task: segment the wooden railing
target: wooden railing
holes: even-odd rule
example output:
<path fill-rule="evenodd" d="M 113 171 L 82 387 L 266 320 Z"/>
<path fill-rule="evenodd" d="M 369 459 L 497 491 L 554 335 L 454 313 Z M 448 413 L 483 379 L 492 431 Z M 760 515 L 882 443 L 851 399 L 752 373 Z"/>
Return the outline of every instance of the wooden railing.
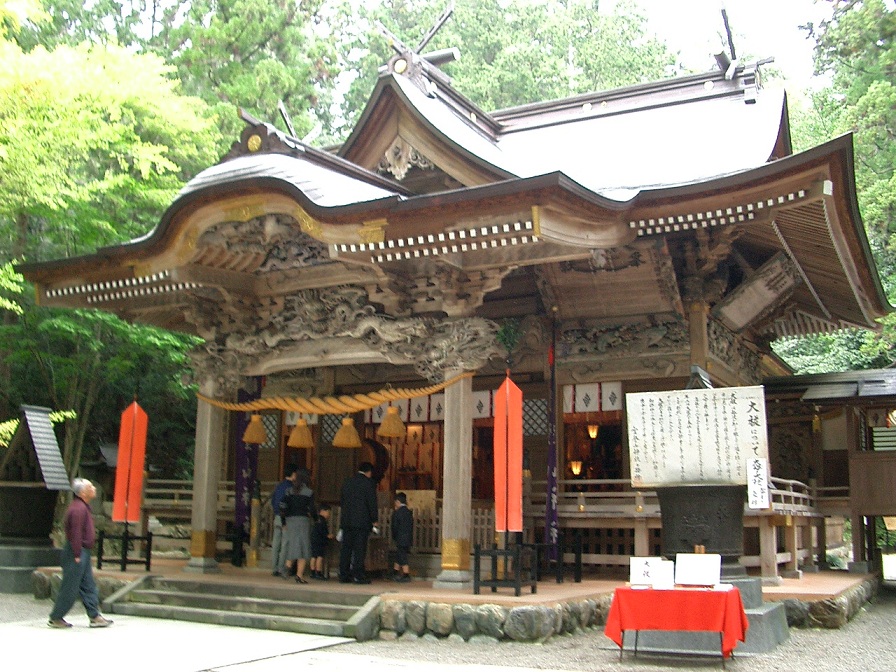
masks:
<path fill-rule="evenodd" d="M 189 520 L 191 516 L 192 498 L 192 481 L 148 479 L 144 493 L 144 516 L 154 516 L 166 520 Z M 441 527 L 442 513 L 441 502 L 437 502 L 436 509 L 414 511 L 414 548 L 417 553 L 441 553 Z M 477 543 L 486 546 L 494 542 L 494 509 L 477 501 L 471 511 L 471 546 Z M 273 512 L 269 504 L 270 494 L 276 486 L 275 482 L 261 483 L 261 499 L 259 527 L 259 536 L 262 546 L 269 545 L 272 534 Z M 235 484 L 232 480 L 219 483 L 217 500 L 219 521 L 232 521 L 234 512 Z M 381 535 L 391 539 L 390 523 L 392 507 L 382 507 L 379 512 L 379 520 L 381 524 Z M 335 532 L 339 523 L 339 507 L 334 505 L 331 516 L 330 526 Z"/>
<path fill-rule="evenodd" d="M 659 502 L 655 491 L 633 489 L 628 480 L 612 479 L 559 481 L 558 486 L 558 511 L 561 527 L 570 529 L 607 530 L 607 538 L 616 535 L 603 551 L 583 555 L 586 564 L 628 565 L 630 555 L 652 555 L 656 553 L 661 525 Z M 763 576 L 777 575 L 778 565 L 795 571 L 801 562 L 812 561 L 813 547 L 812 525 L 823 524 L 824 515 L 844 515 L 840 510 L 849 506 L 848 491 L 842 488 L 815 488 L 795 480 L 771 478 L 772 507 L 765 510 L 744 509 L 744 528 L 759 528 L 760 553 L 745 555 L 741 560 L 744 565 L 761 567 Z M 145 513 L 163 518 L 189 519 L 192 501 L 192 481 L 150 480 L 146 484 Z M 442 502 L 437 501 L 435 508 L 415 511 L 414 549 L 417 553 L 441 553 Z M 495 541 L 493 503 L 475 502 L 471 511 L 471 547 L 477 544 L 487 547 Z M 526 485 L 524 508 L 527 530 L 543 526 L 546 502 L 546 481 L 530 481 Z M 276 483 L 263 483 L 258 536 L 262 547 L 270 543 L 273 515 L 267 500 Z M 217 501 L 219 520 L 232 520 L 235 495 L 233 481 L 220 483 Z M 379 512 L 382 534 L 386 539 L 390 538 L 391 507 L 383 507 Z M 338 530 L 339 508 L 334 506 L 330 529 Z M 783 538 L 783 549 L 778 548 L 778 537 Z M 618 536 L 625 531 L 625 539 Z"/>
<path fill-rule="evenodd" d="M 654 555 L 658 550 L 662 524 L 658 499 L 655 491 L 633 489 L 628 480 L 576 480 L 558 481 L 557 506 L 561 528 L 580 530 L 592 550 L 585 553 L 582 559 L 589 565 L 627 565 L 629 556 Z M 745 553 L 740 562 L 749 567 L 760 567 L 763 577 L 778 576 L 778 566 L 794 571 L 803 563 L 812 562 L 814 552 L 812 526 L 824 524 L 825 511 L 819 509 L 819 490 L 798 481 L 773 477 L 770 482 L 771 508 L 762 510 L 744 509 L 744 527 L 758 534 L 759 552 Z M 539 526 L 544 515 L 547 498 L 545 481 L 533 481 L 530 485 L 525 510 L 529 526 Z"/>
<path fill-rule="evenodd" d="M 188 480 L 147 479 L 144 490 L 144 506 L 150 510 L 167 511 L 173 514 L 182 513 L 181 517 L 188 517 L 192 506 L 193 482 Z M 218 487 L 217 505 L 219 509 L 232 509 L 235 501 L 235 481 L 221 481 Z M 262 482 L 260 487 L 262 500 L 267 501 L 277 482 Z"/>
<path fill-rule="evenodd" d="M 621 516 L 646 516 L 659 515 L 659 502 L 655 491 L 632 489 L 628 479 L 599 479 L 577 480 L 562 480 L 558 482 L 558 512 L 572 518 L 613 518 Z M 771 477 L 770 491 L 772 498 L 772 510 L 759 511 L 745 508 L 745 516 L 757 515 L 788 514 L 818 515 L 815 490 L 799 481 Z M 545 481 L 532 481 L 527 513 L 531 515 L 543 514 L 547 499 Z"/>
<path fill-rule="evenodd" d="M 814 497 L 818 510 L 824 515 L 839 515 L 849 517 L 851 513 L 850 500 L 850 490 L 849 486 L 831 486 L 827 487 L 817 487 L 813 488 Z"/>
<path fill-rule="evenodd" d="M 441 554 L 442 526 L 442 510 L 441 503 L 437 502 L 436 509 L 414 510 L 414 538 L 413 547 L 416 553 Z M 475 504 L 471 510 L 471 547 L 476 544 L 491 545 L 494 541 L 494 509 Z M 379 510 L 379 516 L 381 535 L 391 540 L 391 521 L 392 507 L 384 507 Z M 338 529 L 339 519 L 339 507 L 334 505 L 331 517 L 331 529 Z"/>
<path fill-rule="evenodd" d="M 189 521 L 191 517 L 193 496 L 193 482 L 187 480 L 147 479 L 144 488 L 143 513 L 144 519 L 148 521 L 148 517 L 155 517 L 163 521 Z M 217 518 L 222 525 L 234 520 L 235 492 L 235 481 L 223 481 L 219 483 L 217 498 Z M 277 483 L 273 482 L 262 482 L 260 488 L 261 500 L 259 530 L 259 538 L 269 540 L 272 534 L 273 512 L 268 504 L 270 495 Z"/>

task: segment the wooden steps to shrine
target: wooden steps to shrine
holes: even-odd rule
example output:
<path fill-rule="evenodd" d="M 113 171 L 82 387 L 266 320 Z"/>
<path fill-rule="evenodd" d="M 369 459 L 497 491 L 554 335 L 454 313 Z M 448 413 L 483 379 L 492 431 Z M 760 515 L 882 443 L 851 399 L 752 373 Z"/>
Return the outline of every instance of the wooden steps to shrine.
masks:
<path fill-rule="evenodd" d="M 376 608 L 380 600 L 378 595 L 327 590 L 326 584 L 299 586 L 294 584 L 272 585 L 245 585 L 180 578 L 146 576 L 120 590 L 102 603 L 104 612 L 111 613 L 309 634 L 369 639 L 376 632 Z"/>

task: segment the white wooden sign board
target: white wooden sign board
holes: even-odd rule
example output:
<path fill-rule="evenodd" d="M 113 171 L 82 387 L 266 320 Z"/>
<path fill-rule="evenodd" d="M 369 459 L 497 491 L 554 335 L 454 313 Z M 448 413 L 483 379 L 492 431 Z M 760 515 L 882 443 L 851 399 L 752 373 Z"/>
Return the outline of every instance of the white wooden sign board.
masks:
<path fill-rule="evenodd" d="M 708 553 L 704 554 L 677 553 L 675 563 L 675 584 L 685 586 L 717 586 L 721 581 L 721 555 Z"/>
<path fill-rule="evenodd" d="M 639 487 L 701 483 L 748 485 L 748 459 L 769 459 L 764 392 L 762 386 L 741 387 L 626 394 L 626 411 L 632 486 Z"/>

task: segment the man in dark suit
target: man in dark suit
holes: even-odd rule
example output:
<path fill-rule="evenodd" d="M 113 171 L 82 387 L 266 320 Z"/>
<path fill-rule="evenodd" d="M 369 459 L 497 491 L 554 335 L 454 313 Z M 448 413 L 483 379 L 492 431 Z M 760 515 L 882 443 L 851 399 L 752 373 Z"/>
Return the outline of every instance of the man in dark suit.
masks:
<path fill-rule="evenodd" d="M 364 565 L 367 548 L 368 537 L 371 531 L 378 532 L 377 527 L 378 514 L 377 505 L 376 486 L 372 479 L 373 465 L 368 462 L 362 462 L 358 468 L 358 473 L 344 481 L 341 492 L 340 528 L 342 532 L 342 545 L 340 551 L 339 581 L 345 583 L 369 584 L 370 580 L 366 577 Z"/>

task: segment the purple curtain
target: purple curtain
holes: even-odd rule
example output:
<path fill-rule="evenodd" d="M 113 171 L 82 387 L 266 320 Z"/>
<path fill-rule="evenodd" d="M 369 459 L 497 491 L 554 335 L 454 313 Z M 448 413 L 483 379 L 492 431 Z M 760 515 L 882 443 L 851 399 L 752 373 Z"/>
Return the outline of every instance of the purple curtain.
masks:
<path fill-rule="evenodd" d="M 550 387 L 548 397 L 548 444 L 547 467 L 547 497 L 544 532 L 544 543 L 552 546 L 547 556 L 552 560 L 557 560 L 557 544 L 559 532 L 558 507 L 557 450 L 557 437 L 556 426 L 557 422 L 556 405 L 556 368 L 555 364 L 556 324 L 552 322 L 551 344 L 548 353 L 550 372 Z"/>
<path fill-rule="evenodd" d="M 235 448 L 235 514 L 234 525 L 236 530 L 243 530 L 246 539 L 249 534 L 251 507 L 251 499 L 257 477 L 257 470 L 259 446 L 255 444 L 247 444 L 242 441 L 242 437 L 248 425 L 250 414 L 246 412 L 240 412 L 234 424 L 235 430 L 234 442 Z M 258 378 L 255 392 L 238 389 L 238 403 L 243 403 L 260 398 L 261 382 Z"/>

